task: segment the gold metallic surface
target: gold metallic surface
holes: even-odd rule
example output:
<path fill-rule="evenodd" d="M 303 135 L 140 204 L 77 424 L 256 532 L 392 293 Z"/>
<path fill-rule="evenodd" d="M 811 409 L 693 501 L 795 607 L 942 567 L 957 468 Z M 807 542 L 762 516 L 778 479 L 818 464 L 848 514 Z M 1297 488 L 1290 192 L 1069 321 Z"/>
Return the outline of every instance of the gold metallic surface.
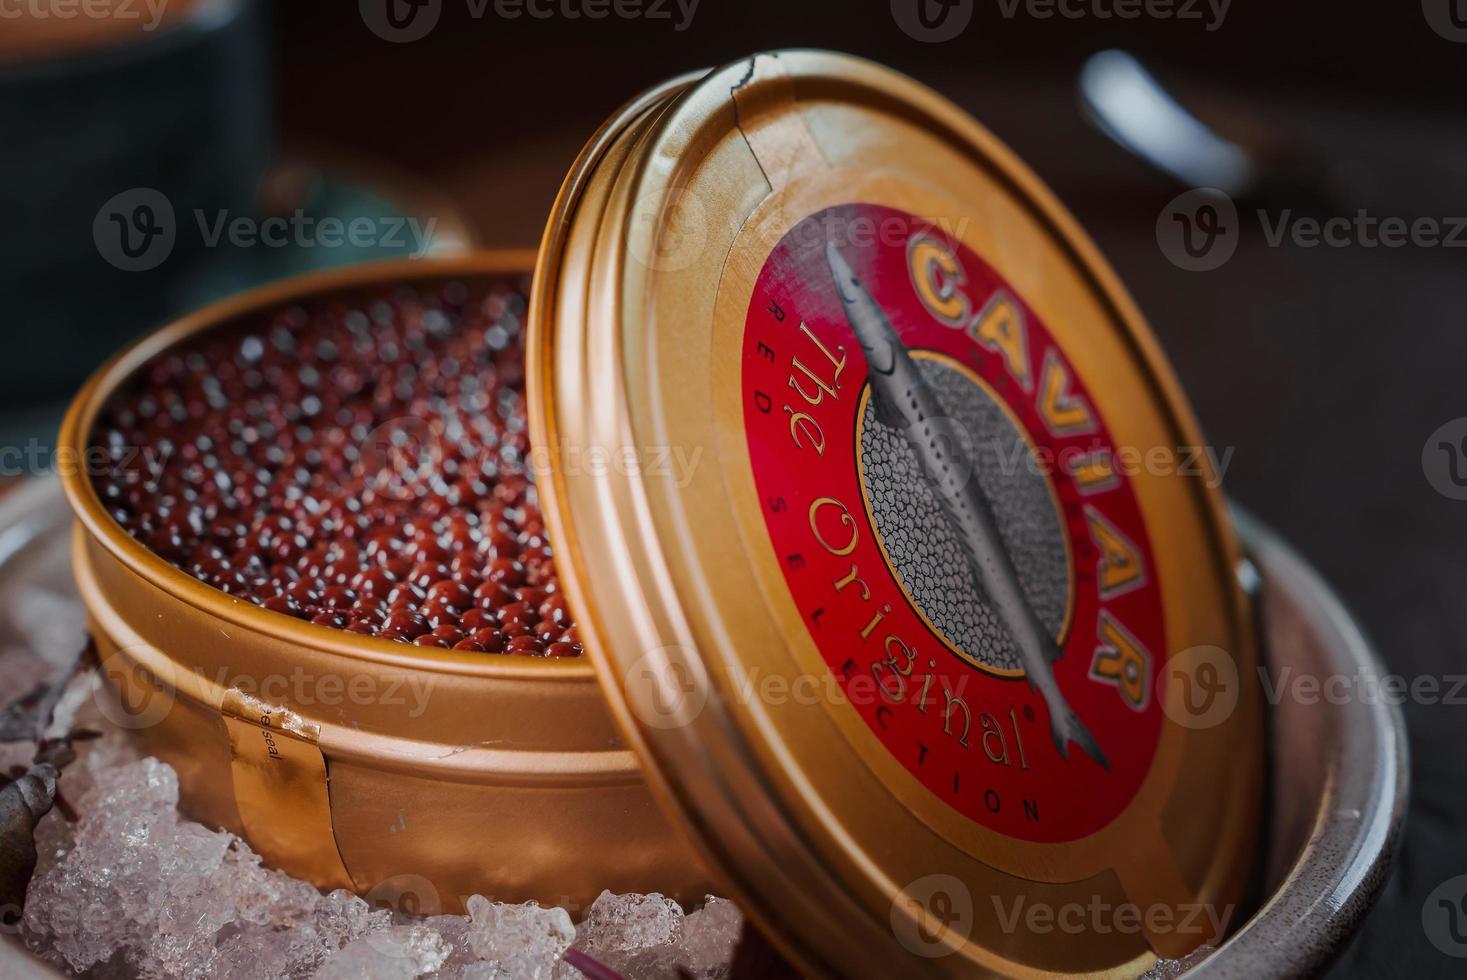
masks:
<path fill-rule="evenodd" d="M 1103 831 L 1064 845 L 1028 843 L 993 833 L 940 803 L 889 755 L 848 705 L 751 696 L 751 679 L 779 679 L 783 688 L 829 673 L 791 600 L 759 513 L 742 425 L 740 340 L 753 284 L 769 252 L 798 219 L 831 205 L 859 201 L 969 219 L 955 234 L 995 265 L 1055 331 L 1121 446 L 1203 446 L 1199 432 L 1143 319 L 1085 234 L 1015 156 L 953 105 L 912 81 L 866 61 L 818 52 L 786 52 L 747 60 L 635 102 L 595 137 L 561 191 L 542 246 L 531 309 L 530 398 L 532 440 L 560 461 L 587 450 L 702 453 L 689 482 L 649 468 L 590 472 L 555 465 L 540 489 L 563 583 L 611 702 L 656 794 L 753 917 L 808 971 L 844 976 L 1135 975 L 1161 955 L 1182 954 L 1207 937 L 1160 930 L 1039 935 L 1002 926 L 993 909 L 1014 903 L 1227 907 L 1238 902 L 1253 862 L 1262 769 L 1261 702 L 1249 684 L 1227 722 L 1204 730 L 1166 722 L 1150 772 L 1129 808 Z M 1167 620 L 1168 656 L 1203 644 L 1224 648 L 1247 679 L 1256 663 L 1249 609 L 1235 577 L 1237 550 L 1214 483 L 1141 473 L 1134 486 L 1153 541 Z M 906 889 L 929 874 L 956 876 L 975 904 L 972 928 L 948 935 Z M 917 956 L 898 937 L 918 929 L 945 936 L 945 955 Z"/>
<path fill-rule="evenodd" d="M 334 838 L 326 761 L 319 748 L 319 725 L 307 722 L 285 709 L 234 688 L 226 690 L 219 710 L 230 740 L 234 796 L 246 834 L 272 849 L 260 853 L 271 866 L 301 868 L 301 876 L 329 887 L 351 888 L 354 884 L 336 849 L 321 846 L 321 841 Z"/>
<path fill-rule="evenodd" d="M 320 627 L 255 607 L 207 586 L 149 552 L 108 515 L 85 471 L 64 473 L 64 489 L 78 520 L 72 562 L 108 677 L 145 747 L 178 769 L 184 809 L 201 820 L 239 833 L 274 864 L 327 888 L 345 884 L 380 898 L 411 892 L 422 909 L 459 910 L 469 894 L 585 907 L 604 887 L 623 892 L 659 890 L 696 901 L 709 889 L 708 878 L 654 805 L 637 765 L 609 715 L 589 663 L 422 649 Z M 82 459 L 91 427 L 107 399 L 145 361 L 176 343 L 281 305 L 385 284 L 487 278 L 528 270 L 534 255 L 511 251 L 444 260 L 390 261 L 312 274 L 249 292 L 201 310 L 141 340 L 105 364 L 78 394 L 64 421 L 59 445 Z"/>

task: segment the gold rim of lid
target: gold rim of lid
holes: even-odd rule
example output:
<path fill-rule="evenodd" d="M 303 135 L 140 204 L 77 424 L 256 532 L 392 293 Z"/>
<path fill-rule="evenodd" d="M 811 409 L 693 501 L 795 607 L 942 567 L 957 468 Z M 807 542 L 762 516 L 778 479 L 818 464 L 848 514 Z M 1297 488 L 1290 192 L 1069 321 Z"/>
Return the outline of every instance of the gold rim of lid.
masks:
<path fill-rule="evenodd" d="M 950 244 L 991 264 L 1049 326 L 1118 446 L 1203 447 L 1187 407 L 1139 313 L 1081 230 L 1018 159 L 962 111 L 913 80 L 861 59 L 815 50 L 767 53 L 650 91 L 615 114 L 589 144 L 561 190 L 541 247 L 530 311 L 529 395 L 532 438 L 551 462 L 539 485 L 563 583 L 608 698 L 659 799 L 745 909 L 786 953 L 811 972 L 849 975 L 1132 974 L 1210 939 L 1144 918 L 1150 908 L 1195 908 L 1216 920 L 1234 909 L 1250 871 L 1260 797 L 1262 740 L 1257 692 L 1238 682 L 1223 720 L 1196 725 L 1168 710 L 1116 815 L 1065 840 L 1006 834 L 941 800 L 831 685 L 832 671 L 788 583 L 763 513 L 746 419 L 744 338 L 767 264 L 804 218 L 857 202 L 914 214 L 951 215 Z M 1254 674 L 1249 611 L 1235 575 L 1238 554 L 1205 459 L 1195 480 L 1144 472 L 1130 478 L 1156 566 L 1148 571 L 1165 610 L 1165 635 L 1156 651 L 1155 704 L 1176 702 L 1196 650 L 1218 651 L 1240 679 Z M 1143 919 L 1135 930 L 1056 926 L 1054 913 L 1096 905 L 1135 907 Z M 1048 763 L 1052 795 L 1081 764 L 1092 782 L 1108 775 L 1074 754 Z M 1022 915 L 1036 904 L 1050 910 L 1046 927 Z"/>

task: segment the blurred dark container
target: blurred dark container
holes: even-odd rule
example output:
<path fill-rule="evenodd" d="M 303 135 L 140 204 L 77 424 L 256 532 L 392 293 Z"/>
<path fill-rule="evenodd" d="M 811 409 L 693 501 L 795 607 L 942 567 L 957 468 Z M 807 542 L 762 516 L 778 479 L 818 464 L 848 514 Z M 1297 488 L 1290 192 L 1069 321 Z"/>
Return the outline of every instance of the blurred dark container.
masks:
<path fill-rule="evenodd" d="M 266 36 L 262 6 L 254 0 L 173 0 L 183 9 L 152 29 L 108 30 L 102 38 L 36 56 L 0 47 L 0 244 L 0 335 L 10 354 L 0 371 L 0 401 L 12 403 L 62 396 L 126 338 L 167 320 L 181 301 L 181 283 L 200 262 L 206 246 L 193 214 L 249 214 L 266 164 L 269 139 Z M 153 189 L 171 203 L 176 234 L 171 252 L 152 268 L 130 272 L 109 262 L 97 236 L 121 230 L 98 212 L 118 195 L 140 188 Z M 137 194 L 120 199 L 128 207 Z"/>

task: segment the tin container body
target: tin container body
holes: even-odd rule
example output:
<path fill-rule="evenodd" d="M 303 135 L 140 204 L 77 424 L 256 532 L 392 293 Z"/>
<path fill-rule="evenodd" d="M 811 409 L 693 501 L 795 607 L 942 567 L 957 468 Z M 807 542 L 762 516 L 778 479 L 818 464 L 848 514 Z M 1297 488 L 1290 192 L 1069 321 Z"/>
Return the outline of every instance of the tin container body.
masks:
<path fill-rule="evenodd" d="M 179 772 L 183 806 L 191 816 L 242 835 L 270 864 L 324 887 L 342 887 L 421 911 L 459 911 L 470 894 L 583 908 L 604 888 L 699 898 L 707 891 L 706 875 L 652 802 L 634 754 L 624 746 L 588 663 L 424 650 L 301 623 L 219 592 L 166 563 L 129 536 L 104 510 L 83 466 L 62 476 L 77 522 L 72 561 L 107 680 L 119 696 L 115 717 Z M 528 269 L 530 255 L 487 253 L 469 259 L 380 263 L 301 278 L 214 305 L 145 339 L 103 367 L 78 397 L 64 425 L 61 444 L 84 460 L 92 423 L 109 398 L 145 361 L 185 339 L 285 305 L 398 283 L 505 278 Z"/>

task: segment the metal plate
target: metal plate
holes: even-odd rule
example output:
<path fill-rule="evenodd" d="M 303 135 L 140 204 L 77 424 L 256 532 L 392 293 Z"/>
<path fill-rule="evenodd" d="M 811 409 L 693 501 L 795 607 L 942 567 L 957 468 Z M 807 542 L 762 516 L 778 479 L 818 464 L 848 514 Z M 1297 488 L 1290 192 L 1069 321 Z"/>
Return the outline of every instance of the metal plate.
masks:
<path fill-rule="evenodd" d="M 565 185 L 543 242 L 531 311 L 531 432 L 552 463 L 541 485 L 563 578 L 609 697 L 661 798 L 749 910 L 807 970 L 847 975 L 1129 974 L 1217 939 L 1243 894 L 1259 820 L 1262 740 L 1249 607 L 1236 579 L 1237 553 L 1200 435 L 1148 330 L 1101 257 L 1037 179 L 984 129 L 926 88 L 874 64 L 825 52 L 765 54 L 650 94 L 617 115 L 592 142 Z"/>
<path fill-rule="evenodd" d="M 1259 975 L 1298 976 L 1315 974 L 1335 955 L 1368 910 L 1381 885 L 1397 842 L 1408 796 L 1405 731 L 1400 710 L 1384 703 L 1350 700 L 1309 705 L 1283 701 L 1271 723 L 1277 736 L 1271 755 L 1276 798 L 1292 800 L 1292 807 L 1276 807 L 1269 821 L 1267 899 L 1258 912 L 1192 975 L 1199 976 Z M 1380 664 L 1356 625 L 1312 569 L 1266 528 L 1251 521 L 1241 524 L 1248 553 L 1261 572 L 1265 663 L 1276 673 L 1288 668 L 1302 675 L 1378 677 Z M 55 479 L 29 481 L 0 501 L 0 609 L 13 609 L 26 588 L 40 587 L 74 599 L 67 571 L 70 534 L 69 511 Z M 11 937 L 0 944 L 0 972 L 15 977 L 60 977 L 59 973 L 34 959 Z M 12 645 L 34 642 L 22 625 L 9 620 L 1 632 Z M 20 666 L 21 650 L 15 649 L 11 666 Z"/>

